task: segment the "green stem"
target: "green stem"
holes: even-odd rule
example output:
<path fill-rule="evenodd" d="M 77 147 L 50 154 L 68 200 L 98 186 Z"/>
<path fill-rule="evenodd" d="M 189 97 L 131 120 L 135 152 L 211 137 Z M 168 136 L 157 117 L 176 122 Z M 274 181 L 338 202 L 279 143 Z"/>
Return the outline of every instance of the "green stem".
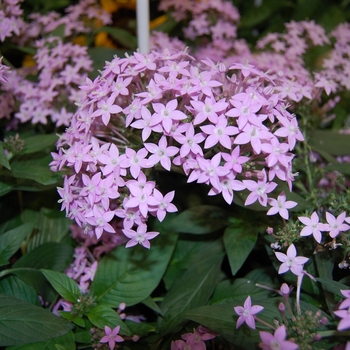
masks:
<path fill-rule="evenodd" d="M 312 173 L 310 165 L 308 150 L 309 147 L 308 146 L 305 140 L 305 144 L 303 146 L 304 161 L 305 165 L 305 169 L 307 177 L 307 181 L 309 189 L 309 190 L 311 193 L 314 188 L 314 186 Z"/>
<path fill-rule="evenodd" d="M 253 316 L 255 320 L 263 324 L 269 328 L 275 331 L 277 329 L 268 323 L 264 321 L 258 317 L 254 315 L 255 316 Z"/>
<path fill-rule="evenodd" d="M 322 337 L 322 338 L 326 337 L 339 336 L 350 336 L 350 331 L 338 332 L 340 331 L 332 330 L 329 330 L 325 331 L 321 331 L 316 333 Z"/>

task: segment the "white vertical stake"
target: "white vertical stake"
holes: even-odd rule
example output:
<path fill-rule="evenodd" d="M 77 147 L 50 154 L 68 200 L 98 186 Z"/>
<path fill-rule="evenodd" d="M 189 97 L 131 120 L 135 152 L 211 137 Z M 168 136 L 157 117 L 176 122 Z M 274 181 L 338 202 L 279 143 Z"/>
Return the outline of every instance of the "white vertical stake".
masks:
<path fill-rule="evenodd" d="M 137 15 L 137 34 L 139 53 L 149 53 L 150 49 L 150 31 L 149 27 L 150 19 L 149 0 L 137 0 L 136 17 Z"/>

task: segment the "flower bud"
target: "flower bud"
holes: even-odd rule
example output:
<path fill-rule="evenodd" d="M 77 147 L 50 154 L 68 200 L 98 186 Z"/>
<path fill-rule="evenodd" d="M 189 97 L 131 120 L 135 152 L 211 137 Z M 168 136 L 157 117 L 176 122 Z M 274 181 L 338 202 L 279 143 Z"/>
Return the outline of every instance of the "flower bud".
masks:
<path fill-rule="evenodd" d="M 278 306 L 279 311 L 282 313 L 284 313 L 285 310 L 285 306 L 281 301 Z"/>
<path fill-rule="evenodd" d="M 281 285 L 280 292 L 283 296 L 287 296 L 289 295 L 291 291 L 289 287 L 286 283 L 284 283 Z"/>
<path fill-rule="evenodd" d="M 274 229 L 270 227 L 269 226 L 266 230 L 266 233 L 270 235 L 274 233 Z"/>

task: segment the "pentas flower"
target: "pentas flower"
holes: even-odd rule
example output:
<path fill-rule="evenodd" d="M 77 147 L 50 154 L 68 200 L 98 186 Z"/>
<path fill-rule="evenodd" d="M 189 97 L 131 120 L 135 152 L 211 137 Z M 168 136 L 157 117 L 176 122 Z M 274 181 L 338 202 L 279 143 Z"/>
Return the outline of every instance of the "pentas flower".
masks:
<path fill-rule="evenodd" d="M 152 176 L 153 168 L 159 165 L 168 171 L 175 167 L 181 168 L 188 181 L 207 184 L 209 195 L 222 195 L 226 202 L 231 204 L 237 191 L 247 190 L 246 206 L 257 201 L 267 207 L 269 193 L 277 187 L 277 183 L 269 182 L 266 177 L 274 172 L 282 181 L 292 184 L 292 154 L 286 148 L 288 137 L 274 135 L 281 127 L 280 119 L 292 120 L 293 116 L 285 109 L 285 102 L 274 91 L 275 83 L 257 69 L 243 64 L 234 64 L 228 70 L 225 65 L 208 60 L 197 62 L 187 52 L 166 50 L 145 55 L 138 53 L 126 57 L 113 59 L 94 81 L 88 80 L 79 88 L 85 93 L 70 125 L 58 141 L 59 152 L 53 155 L 52 170 L 72 170 L 77 176 L 65 178 L 65 182 L 70 181 L 59 193 L 64 197 L 62 204 L 69 218 L 73 218 L 86 233 L 101 237 L 105 227 L 108 233 L 122 226 L 128 239 L 133 239 L 141 225 L 140 234 L 147 234 L 146 226 L 149 215 L 157 216 L 158 220 L 164 220 L 166 213 L 176 211 L 171 202 L 174 196 L 173 191 L 167 194 L 162 193 L 156 182 L 147 180 L 147 176 Z M 242 112 L 228 117 L 233 101 L 242 101 L 246 107 L 251 106 L 250 114 L 243 108 Z M 256 171 L 248 172 L 242 164 L 249 163 L 256 164 Z M 97 222 L 93 212 L 99 213 Z"/>
<path fill-rule="evenodd" d="M 123 229 L 123 232 L 126 237 L 130 238 L 126 245 L 126 248 L 132 247 L 138 244 L 139 244 L 148 249 L 150 248 L 150 244 L 149 240 L 154 238 L 160 233 L 158 232 L 146 232 L 147 228 L 147 225 L 143 224 L 142 224 L 137 227 L 137 231 L 136 231 L 129 229 Z"/>
<path fill-rule="evenodd" d="M 300 233 L 300 236 L 308 236 L 312 234 L 315 239 L 319 244 L 322 240 L 322 236 L 321 231 L 325 231 L 325 225 L 319 222 L 319 218 L 316 212 L 313 212 L 310 218 L 306 217 L 298 217 L 299 221 L 301 221 L 305 226 Z"/>
<path fill-rule="evenodd" d="M 171 343 L 171 350 L 184 350 L 188 349 L 199 350 L 205 350 L 207 345 L 203 342 L 213 339 L 218 335 L 206 328 L 200 325 L 193 333 L 188 333 L 181 335 L 183 340 L 176 340 Z"/>
<path fill-rule="evenodd" d="M 285 340 L 287 335 L 286 328 L 283 324 L 282 326 L 278 327 L 274 333 L 274 335 L 268 332 L 262 331 L 259 332 L 260 337 L 262 341 L 259 345 L 260 348 L 266 350 L 294 350 L 298 349 L 298 345 L 291 341 Z"/>
<path fill-rule="evenodd" d="M 234 307 L 235 312 L 239 315 L 236 326 L 236 330 L 238 328 L 245 322 L 250 328 L 255 329 L 255 322 L 254 315 L 258 313 L 264 309 L 262 306 L 258 305 L 252 305 L 251 298 L 252 297 L 248 296 L 244 303 L 244 306 L 238 306 Z"/>
<path fill-rule="evenodd" d="M 105 334 L 106 335 L 102 337 L 100 341 L 100 343 L 108 343 L 110 350 L 112 350 L 115 348 L 116 342 L 122 342 L 125 340 L 119 335 L 118 334 L 120 330 L 120 326 L 118 326 L 113 329 L 107 326 L 104 327 Z"/>
<path fill-rule="evenodd" d="M 339 309 L 345 309 L 350 307 L 350 290 L 340 290 L 340 291 L 342 294 L 346 299 L 342 301 L 340 305 L 339 304 Z"/>
<path fill-rule="evenodd" d="M 243 180 L 243 183 L 249 191 L 251 191 L 246 200 L 245 203 L 246 206 L 251 204 L 258 200 L 261 205 L 266 206 L 268 201 L 268 197 L 267 194 L 273 191 L 277 186 L 277 184 L 273 182 L 267 182 L 267 178 L 265 170 L 263 170 L 261 177 L 257 182 L 252 180 Z"/>
<path fill-rule="evenodd" d="M 279 269 L 278 274 L 282 274 L 290 270 L 291 272 L 297 276 L 300 276 L 304 274 L 303 267 L 304 265 L 309 259 L 305 257 L 299 256 L 297 256 L 297 252 L 295 247 L 294 244 L 291 244 L 288 249 L 286 254 L 279 252 L 275 252 L 275 254 L 278 260 L 282 263 Z"/>
<path fill-rule="evenodd" d="M 323 224 L 323 231 L 328 231 L 331 238 L 334 238 L 341 232 L 349 231 L 350 227 L 348 224 L 344 223 L 346 216 L 346 212 L 344 212 L 338 215 L 337 218 L 335 216 L 328 212 L 326 212 L 326 216 L 327 224 Z"/>
<path fill-rule="evenodd" d="M 270 206 L 271 204 L 271 207 L 267 213 L 267 215 L 273 215 L 279 213 L 280 216 L 286 220 L 290 219 L 289 218 L 289 214 L 288 209 L 294 208 L 299 203 L 292 201 L 287 201 L 285 192 L 282 192 L 277 198 L 277 200 L 269 197 L 268 202 Z"/>

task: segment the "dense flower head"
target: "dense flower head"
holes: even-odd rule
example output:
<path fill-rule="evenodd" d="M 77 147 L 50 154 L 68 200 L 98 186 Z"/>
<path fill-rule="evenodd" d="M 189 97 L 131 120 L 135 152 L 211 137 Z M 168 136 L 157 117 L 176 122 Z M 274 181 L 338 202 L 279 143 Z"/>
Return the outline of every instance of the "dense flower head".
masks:
<path fill-rule="evenodd" d="M 137 52 L 130 56 L 114 58 L 94 81 L 89 79 L 79 88 L 87 95 L 81 101 L 69 127 L 58 142 L 59 152 L 53 155 L 52 170 L 71 168 L 73 174 L 65 178 L 66 185 L 59 192 L 62 198 L 62 209 L 91 235 L 101 236 L 104 231 L 113 233 L 119 230 L 118 222 L 122 222 L 124 232 L 130 240 L 129 246 L 142 242 L 133 240 L 138 233 L 137 227 L 146 223 L 150 214 L 162 221 L 167 213 L 177 211 L 171 202 L 175 194 L 160 194 L 155 182 L 147 179 L 154 167 L 168 171 L 179 166 L 190 181 L 209 185 L 209 195 L 221 194 L 226 202 L 231 204 L 237 191 L 248 190 L 247 206 L 257 200 L 265 207 L 271 194 L 278 184 L 272 181 L 276 177 L 292 186 L 293 179 L 291 170 L 295 141 L 302 139 L 295 117 L 286 110 L 284 101 L 275 90 L 275 83 L 254 67 L 246 64 L 234 64 L 227 68 L 223 65 L 209 60 L 197 61 L 185 51 L 165 51 L 142 54 Z M 292 122 L 295 132 L 291 134 L 282 131 Z M 146 234 L 147 228 L 142 225 L 142 234 Z"/>
<path fill-rule="evenodd" d="M 48 34 L 56 30 L 60 27 L 63 29 L 64 37 L 76 37 L 77 35 L 86 34 L 91 32 L 98 27 L 98 24 L 103 25 L 112 24 L 111 15 L 100 6 L 99 2 L 92 0 L 79 0 L 76 4 L 66 7 L 63 15 L 55 11 L 51 11 L 44 14 L 35 12 L 30 14 L 28 23 L 26 23 L 25 32 L 20 40 L 22 43 L 29 40 L 36 39 L 42 35 Z"/>
<path fill-rule="evenodd" d="M 82 99 L 85 93 L 77 88 L 79 85 L 83 84 L 87 76 L 88 72 L 92 70 L 92 62 L 87 53 L 87 48 L 69 43 L 63 43 L 62 38 L 52 36 L 48 38 L 36 41 L 35 46 L 37 52 L 34 58 L 37 64 L 30 68 L 25 68 L 14 70 L 7 74 L 7 79 L 10 84 L 3 84 L 3 88 L 4 92 L 1 96 L 1 100 L 4 104 L 8 101 L 7 107 L 1 109 L 0 114 L 0 118 L 9 118 L 12 112 L 15 112 L 15 117 L 22 123 L 29 121 L 33 124 L 47 124 L 49 118 L 57 126 L 65 125 L 69 126 L 73 115 L 74 103 Z M 37 81 L 27 79 L 28 74 L 37 75 Z M 15 100 L 19 106 L 17 111 Z"/>

